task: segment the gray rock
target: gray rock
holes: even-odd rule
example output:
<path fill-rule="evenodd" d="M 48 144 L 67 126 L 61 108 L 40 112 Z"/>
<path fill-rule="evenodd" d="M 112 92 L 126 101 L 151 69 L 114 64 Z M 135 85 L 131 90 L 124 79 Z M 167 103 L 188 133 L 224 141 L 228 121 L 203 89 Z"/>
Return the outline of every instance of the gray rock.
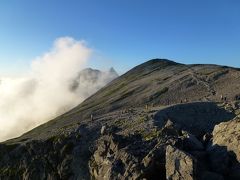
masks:
<path fill-rule="evenodd" d="M 220 124 L 215 126 L 213 133 L 213 144 L 226 147 L 228 151 L 232 151 L 236 156 L 238 161 L 240 162 L 240 119 L 236 119 L 226 122 L 220 123 Z"/>
<path fill-rule="evenodd" d="M 110 135 L 106 135 L 99 139 L 97 145 L 98 149 L 94 152 L 93 157 L 89 165 L 90 169 L 91 176 L 95 179 L 136 179 L 140 177 L 143 173 L 140 169 L 140 157 L 138 157 L 142 150 L 136 146 L 134 139 L 129 138 L 133 142 L 128 144 L 127 143 L 128 139 L 126 139 L 122 136 L 114 134 Z M 130 144 L 137 149 L 132 149 L 128 147 Z"/>
<path fill-rule="evenodd" d="M 196 162 L 195 158 L 191 156 L 191 155 L 180 150 L 170 145 L 166 147 L 166 179 L 169 180 L 182 180 L 180 179 L 189 180 L 194 180 L 196 175 L 195 170 L 196 172 Z"/>

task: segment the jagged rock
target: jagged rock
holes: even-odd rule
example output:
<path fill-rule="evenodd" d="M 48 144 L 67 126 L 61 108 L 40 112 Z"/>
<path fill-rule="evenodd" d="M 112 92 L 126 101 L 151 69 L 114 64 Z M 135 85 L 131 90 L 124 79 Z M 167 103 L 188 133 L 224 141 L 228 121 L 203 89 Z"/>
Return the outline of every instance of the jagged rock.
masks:
<path fill-rule="evenodd" d="M 98 149 L 94 152 L 93 157 L 89 165 L 90 166 L 91 176 L 96 179 L 125 179 L 123 178 L 135 179 L 139 177 L 143 174 L 139 167 L 139 163 L 141 156 L 139 156 L 141 152 L 137 144 L 132 145 L 137 149 L 132 149 L 128 147 L 130 144 L 126 138 L 122 136 L 114 134 L 109 135 L 105 135 L 98 141 L 97 145 Z M 132 142 L 136 143 L 135 139 L 129 139 L 133 141 Z"/>
<path fill-rule="evenodd" d="M 214 171 L 228 176 L 229 178 L 232 177 L 232 179 L 240 179 L 240 125 L 240 119 L 237 118 L 230 121 L 221 123 L 220 124 L 215 126 L 213 133 L 213 146 L 208 149 L 211 166 Z"/>
<path fill-rule="evenodd" d="M 196 161 L 194 157 L 193 157 L 189 154 L 182 151 L 170 145 L 166 147 L 166 179 L 169 180 L 178 180 L 182 179 L 187 180 L 194 180 L 195 178 L 196 164 L 195 166 Z"/>
<path fill-rule="evenodd" d="M 238 118 L 227 122 L 220 123 L 220 124 L 215 126 L 213 133 L 213 144 L 215 144 L 220 146 L 224 146 L 226 147 L 228 151 L 232 151 L 236 156 L 237 159 L 240 163 L 240 119 Z"/>

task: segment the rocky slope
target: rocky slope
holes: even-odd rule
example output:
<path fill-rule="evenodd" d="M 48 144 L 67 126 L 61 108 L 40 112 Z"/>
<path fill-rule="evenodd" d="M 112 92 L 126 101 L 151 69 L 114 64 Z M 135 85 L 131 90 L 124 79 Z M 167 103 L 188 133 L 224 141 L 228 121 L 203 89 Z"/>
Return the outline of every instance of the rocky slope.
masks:
<path fill-rule="evenodd" d="M 154 59 L 138 66 L 116 79 L 79 105 L 70 111 L 38 127 L 16 139 L 9 140 L 0 144 L 0 179 L 139 179 L 198 179 L 202 180 L 213 179 L 240 179 L 239 152 L 240 136 L 239 118 L 240 70 L 235 68 L 212 65 L 186 65 L 167 60 Z"/>

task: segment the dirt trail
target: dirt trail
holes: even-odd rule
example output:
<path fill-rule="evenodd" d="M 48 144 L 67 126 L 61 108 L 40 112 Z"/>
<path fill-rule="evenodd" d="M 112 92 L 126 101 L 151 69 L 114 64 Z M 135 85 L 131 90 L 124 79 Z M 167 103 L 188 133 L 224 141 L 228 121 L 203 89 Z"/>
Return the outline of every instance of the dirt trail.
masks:
<path fill-rule="evenodd" d="M 192 68 L 188 68 L 190 69 L 190 74 L 193 79 L 198 83 L 196 84 L 201 84 L 206 87 L 210 94 L 206 97 L 212 96 L 210 95 L 215 95 L 216 91 L 213 86 L 212 83 L 214 83 L 209 80 L 206 80 L 206 77 L 205 77 L 197 72 Z"/>

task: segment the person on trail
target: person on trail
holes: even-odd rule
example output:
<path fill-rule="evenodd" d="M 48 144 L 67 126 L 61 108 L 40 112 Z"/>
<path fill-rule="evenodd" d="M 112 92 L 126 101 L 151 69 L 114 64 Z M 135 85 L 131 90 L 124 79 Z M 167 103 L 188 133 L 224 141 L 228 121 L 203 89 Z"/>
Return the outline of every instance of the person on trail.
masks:
<path fill-rule="evenodd" d="M 93 115 L 92 113 L 90 117 L 91 121 L 93 121 Z"/>
<path fill-rule="evenodd" d="M 145 108 L 145 110 L 148 110 L 148 105 L 146 103 Z"/>
<path fill-rule="evenodd" d="M 225 95 L 224 99 L 225 103 L 227 101 L 227 97 Z"/>
<path fill-rule="evenodd" d="M 221 101 L 223 101 L 223 97 L 222 93 L 220 97 Z"/>
<path fill-rule="evenodd" d="M 101 128 L 101 133 L 100 131 L 101 135 L 104 135 L 106 132 L 106 126 L 104 124 Z"/>

